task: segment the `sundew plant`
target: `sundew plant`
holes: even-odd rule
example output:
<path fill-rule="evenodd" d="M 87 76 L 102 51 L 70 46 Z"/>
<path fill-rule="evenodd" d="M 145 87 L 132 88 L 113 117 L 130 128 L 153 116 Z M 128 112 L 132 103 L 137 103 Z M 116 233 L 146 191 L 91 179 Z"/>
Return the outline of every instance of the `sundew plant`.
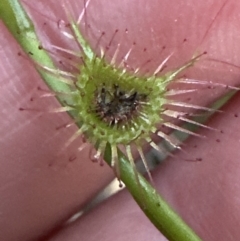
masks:
<path fill-rule="evenodd" d="M 172 60 L 177 57 L 180 48 L 180 53 L 191 47 L 191 40 L 186 36 L 179 36 L 180 41 L 174 48 L 165 43 L 156 47 L 162 60 L 156 65 L 152 64 L 154 57 L 147 58 L 149 46 L 138 45 L 139 36 L 133 41 L 129 41 L 132 30 L 125 26 L 116 27 L 102 30 L 95 26 L 91 16 L 91 1 L 82 1 L 81 7 L 75 12 L 67 0 L 60 4 L 65 17 L 53 20 L 48 16 L 41 27 L 43 32 L 49 22 L 55 22 L 58 34 L 69 43 L 68 47 L 37 40 L 33 26 L 23 9 L 17 1 L 3 1 L 7 6 L 1 5 L 1 16 L 9 29 L 18 40 L 27 54 L 27 58 L 20 50 L 18 57 L 32 62 L 51 90 L 43 90 L 39 86 L 40 97 L 56 97 L 63 106 L 45 109 L 45 114 L 53 113 L 68 112 L 72 119 L 62 129 L 75 124 L 79 127 L 63 145 L 60 154 L 80 138 L 81 142 L 78 147 L 80 152 L 86 147 L 85 143 L 89 143 L 93 152 L 90 159 L 101 164 L 105 160 L 113 170 L 120 183 L 124 182 L 139 205 L 155 226 L 170 240 L 201 240 L 168 206 L 165 202 L 138 172 L 134 162 L 134 156 L 139 156 L 144 165 L 150 181 L 154 182 L 147 163 L 147 159 L 144 153 L 145 147 L 151 147 L 161 154 L 175 156 L 171 150 L 177 150 L 183 153 L 182 157 L 177 159 L 181 162 L 190 161 L 194 163 L 205 160 L 202 156 L 192 157 L 183 147 L 182 141 L 186 135 L 191 135 L 206 141 L 208 133 L 216 132 L 220 135 L 225 131 L 203 123 L 212 113 L 217 111 L 228 100 L 237 92 L 238 88 L 225 82 L 209 80 L 208 75 L 216 65 L 223 66 L 227 70 L 236 73 L 238 69 L 237 65 L 232 64 L 227 60 L 216 59 L 205 45 L 206 40 L 228 3 L 227 1 L 219 5 L 207 27 L 200 39 L 198 45 L 194 47 L 191 55 L 183 55 L 179 65 Z M 22 112 L 40 111 L 39 108 L 31 107 L 34 98 L 29 101 L 29 106 L 20 106 L 18 110 Z M 146 59 L 142 63 L 136 59 L 135 54 L 141 52 Z M 205 129 L 207 134 L 201 134 L 195 131 L 196 127 Z M 203 73 L 194 71 L 202 65 L 207 70 Z M 227 92 L 223 98 L 214 102 L 220 95 Z M 160 141 L 164 141 L 165 146 L 158 145 Z M 221 143 L 221 136 L 215 140 Z M 154 25 L 150 31 L 154 32 Z M 68 160 L 75 161 L 75 157 Z M 209 95 L 207 99 L 202 98 Z"/>

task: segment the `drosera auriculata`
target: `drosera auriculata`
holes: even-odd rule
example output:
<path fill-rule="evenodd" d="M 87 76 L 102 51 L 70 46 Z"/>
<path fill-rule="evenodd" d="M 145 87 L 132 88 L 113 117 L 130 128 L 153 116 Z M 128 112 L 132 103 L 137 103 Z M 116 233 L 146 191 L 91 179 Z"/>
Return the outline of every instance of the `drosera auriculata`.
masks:
<path fill-rule="evenodd" d="M 113 33 L 106 47 L 101 46 L 101 42 L 106 32 L 101 32 L 96 45 L 92 47 L 82 34 L 80 25 L 85 25 L 86 34 L 92 27 L 88 25 L 86 11 L 91 0 L 84 2 L 84 8 L 75 21 L 67 3 L 63 6 L 69 22 L 67 23 L 62 20 L 58 21 L 59 31 L 67 38 L 80 48 L 77 52 L 75 49 L 67 49 L 54 45 L 50 46 L 54 50 L 72 57 L 63 61 L 63 68 L 53 69 L 41 64 L 37 66 L 58 77 L 62 81 L 70 86 L 71 91 L 66 93 L 49 92 L 41 95 L 42 97 L 57 96 L 63 100 L 65 106 L 49 110 L 49 112 L 63 112 L 70 111 L 74 117 L 73 122 L 66 125 L 77 124 L 80 128 L 65 144 L 65 148 L 81 135 L 97 149 L 91 159 L 101 163 L 106 146 L 110 145 L 112 158 L 111 163 L 117 177 L 121 180 L 121 175 L 119 168 L 118 147 L 124 152 L 135 169 L 133 149 L 137 151 L 145 167 L 150 179 L 152 180 L 149 168 L 142 148 L 147 144 L 159 152 L 165 151 L 157 145 L 156 138 L 165 140 L 173 149 L 181 149 L 181 143 L 178 139 L 162 129 L 158 129 L 159 124 L 170 129 L 179 131 L 189 135 L 200 136 L 199 134 L 180 126 L 178 121 L 193 124 L 200 127 L 212 128 L 191 119 L 191 111 L 214 111 L 213 109 L 189 103 L 176 100 L 175 96 L 184 95 L 196 92 L 200 86 L 209 86 L 239 90 L 238 88 L 212 82 L 184 77 L 179 78 L 179 75 L 199 61 L 207 52 L 196 53 L 189 61 L 175 69 L 162 72 L 175 51 L 165 57 L 152 74 L 142 72 L 142 65 L 136 68 L 131 67 L 128 60 L 136 45 L 135 41 L 119 60 L 121 41 L 110 55 L 111 45 L 118 33 L 118 29 Z M 168 86 L 174 82 L 185 85 L 185 89 L 173 89 Z M 40 51 L 45 46 L 39 46 Z M 80 146 L 79 150 L 85 147 Z"/>

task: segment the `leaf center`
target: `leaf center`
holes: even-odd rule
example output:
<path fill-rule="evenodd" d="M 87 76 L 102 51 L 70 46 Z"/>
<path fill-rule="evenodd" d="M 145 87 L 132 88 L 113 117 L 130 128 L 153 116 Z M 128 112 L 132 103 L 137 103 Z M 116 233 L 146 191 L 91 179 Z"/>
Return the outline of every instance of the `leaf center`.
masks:
<path fill-rule="evenodd" d="M 95 105 L 96 107 L 95 111 L 99 118 L 107 123 L 112 126 L 115 125 L 125 124 L 128 120 L 132 120 L 132 119 L 138 112 L 141 107 L 141 103 L 145 102 L 147 97 L 146 94 L 141 94 L 136 91 L 131 91 L 127 92 L 121 89 L 118 85 L 114 84 L 111 91 L 104 85 L 96 91 L 96 101 Z"/>

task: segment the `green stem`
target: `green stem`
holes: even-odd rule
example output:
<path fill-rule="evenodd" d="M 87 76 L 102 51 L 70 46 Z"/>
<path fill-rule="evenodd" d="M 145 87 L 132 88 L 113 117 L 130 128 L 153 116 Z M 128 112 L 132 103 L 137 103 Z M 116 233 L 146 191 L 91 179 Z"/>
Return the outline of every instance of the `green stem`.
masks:
<path fill-rule="evenodd" d="M 150 184 L 139 174 L 139 180 L 137 180 L 133 168 L 123 154 L 119 153 L 120 159 L 120 168 L 121 178 L 132 195 L 143 211 L 157 228 L 171 241 L 199 241 L 201 240 L 173 210 L 169 206 Z M 29 56 L 33 59 L 37 66 L 38 65 L 48 66 L 50 68 L 55 68 L 53 63 L 47 52 L 43 50 L 39 50 L 40 43 L 39 43 L 33 24 L 20 4 L 18 0 L 0 0 L 0 17 L 3 21 L 9 30 L 27 54 L 31 53 Z M 37 68 L 37 70 L 45 81 L 53 91 L 68 91 L 69 89 L 68 85 L 58 81 L 57 76 L 48 73 L 40 68 Z M 108 146 L 105 153 L 105 160 L 109 165 L 111 161 L 111 151 Z M 139 186 L 140 182 L 141 189 Z M 144 201 L 143 197 L 144 194 Z"/>
<path fill-rule="evenodd" d="M 138 174 L 138 181 L 136 181 L 136 177 L 133 169 L 131 165 L 124 155 L 119 151 L 119 157 L 121 178 L 128 190 L 145 214 L 164 236 L 170 241 L 202 241 L 187 224 L 182 220 L 180 216 L 176 214 L 166 202 L 156 191 L 142 175 Z M 105 158 L 106 162 L 110 165 L 111 159 L 111 151 L 109 146 L 108 146 L 105 153 Z"/>

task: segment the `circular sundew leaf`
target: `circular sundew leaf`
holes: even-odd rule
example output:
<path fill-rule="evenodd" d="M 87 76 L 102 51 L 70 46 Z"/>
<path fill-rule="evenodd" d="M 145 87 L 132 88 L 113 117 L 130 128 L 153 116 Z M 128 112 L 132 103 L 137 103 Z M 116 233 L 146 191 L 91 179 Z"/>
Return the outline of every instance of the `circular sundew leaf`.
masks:
<path fill-rule="evenodd" d="M 62 81 L 70 85 L 71 91 L 67 93 L 68 97 L 64 100 L 65 106 L 53 112 L 70 110 L 73 114 L 75 121 L 80 128 L 78 132 L 74 134 L 68 143 L 69 144 L 80 135 L 84 135 L 86 139 L 96 147 L 97 152 L 93 159 L 99 159 L 103 157 L 106 146 L 109 145 L 112 152 L 112 157 L 111 166 L 118 170 L 118 155 L 117 148 L 121 146 L 133 165 L 133 160 L 131 148 L 135 145 L 146 167 L 147 167 L 146 161 L 143 154 L 142 147 L 144 143 L 149 143 L 152 147 L 161 152 L 163 152 L 152 139 L 152 134 L 165 139 L 173 148 L 180 148 L 176 140 L 160 130 L 157 130 L 157 125 L 161 125 L 190 134 L 194 133 L 164 119 L 164 116 L 178 118 L 181 114 L 181 120 L 192 122 L 184 117 L 187 113 L 169 110 L 170 106 L 177 106 L 202 110 L 211 110 L 206 108 L 182 102 L 175 101 L 169 97 L 187 93 L 195 90 L 184 89 L 179 91 L 168 88 L 169 83 L 175 81 L 178 75 L 191 66 L 205 54 L 205 52 L 193 58 L 182 66 L 174 70 L 163 74 L 161 73 L 166 63 L 171 56 L 168 56 L 157 68 L 152 75 L 138 75 L 138 68 L 133 71 L 126 69 L 129 53 L 128 51 L 118 64 L 115 60 L 118 53 L 118 48 L 109 63 L 105 57 L 113 38 L 106 48 L 100 47 L 101 51 L 100 55 L 96 54 L 81 32 L 79 25 L 84 15 L 85 7 L 78 20 L 73 20 L 69 13 L 67 12 L 70 23 L 65 26 L 70 28 L 70 32 L 63 31 L 64 34 L 75 41 L 79 47 L 81 51 L 61 50 L 71 54 L 76 58 L 72 67 L 78 68 L 74 73 L 58 69 L 56 70 L 43 66 L 42 67 L 53 74 L 59 75 Z M 117 170 L 117 175 L 120 179 L 120 174 Z M 71 81 L 66 77 L 71 77 Z"/>

